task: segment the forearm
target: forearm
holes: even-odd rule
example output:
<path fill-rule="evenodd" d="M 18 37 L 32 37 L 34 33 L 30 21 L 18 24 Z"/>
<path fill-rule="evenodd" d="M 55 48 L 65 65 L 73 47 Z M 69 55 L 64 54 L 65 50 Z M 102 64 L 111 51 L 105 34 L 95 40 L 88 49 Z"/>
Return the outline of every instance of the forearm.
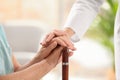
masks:
<path fill-rule="evenodd" d="M 32 61 L 31 61 L 28 63 L 24 65 L 18 65 L 20 66 L 14 69 L 15 72 L 23 70 L 36 63 L 35 62 L 33 59 Z"/>
<path fill-rule="evenodd" d="M 0 80 L 39 80 L 41 78 L 53 68 L 52 66 L 50 67 L 49 68 L 49 63 L 48 65 L 44 59 L 43 61 L 42 61 L 31 66 L 23 70 L 9 74 L 4 76 L 0 76 Z"/>
<path fill-rule="evenodd" d="M 43 56 L 41 54 L 41 56 L 37 58 L 35 57 L 30 61 L 26 64 L 24 65 L 20 65 L 16 59 L 14 58 L 16 57 L 13 57 L 14 69 L 15 72 L 23 70 L 34 64 L 39 62 L 43 60 Z"/>

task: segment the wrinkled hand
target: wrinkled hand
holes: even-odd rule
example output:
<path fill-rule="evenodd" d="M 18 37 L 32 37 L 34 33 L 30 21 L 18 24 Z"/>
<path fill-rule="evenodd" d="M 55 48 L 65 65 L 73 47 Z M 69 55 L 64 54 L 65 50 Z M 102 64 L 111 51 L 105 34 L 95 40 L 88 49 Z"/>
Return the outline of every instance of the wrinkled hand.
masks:
<path fill-rule="evenodd" d="M 42 47 L 34 58 L 33 60 L 34 62 L 35 63 L 39 62 L 47 57 L 51 54 L 52 50 L 56 48 L 57 46 L 57 42 L 52 42 L 52 43 L 45 47 L 45 46 Z"/>
<path fill-rule="evenodd" d="M 71 36 L 69 35 L 70 34 L 65 31 L 61 30 L 55 30 L 53 31 L 47 35 L 41 44 L 44 46 L 47 46 L 50 41 L 54 42 L 55 41 L 60 45 L 66 47 L 67 47 L 72 50 L 75 50 L 76 49 L 70 39 Z"/>
<path fill-rule="evenodd" d="M 46 61 L 49 65 L 49 67 L 53 67 L 53 68 L 59 63 L 62 61 L 62 55 L 61 55 L 63 52 L 63 48 L 65 48 L 61 46 L 57 46 L 45 60 L 46 60 Z M 69 56 L 72 56 L 73 53 L 71 52 L 69 52 Z"/>

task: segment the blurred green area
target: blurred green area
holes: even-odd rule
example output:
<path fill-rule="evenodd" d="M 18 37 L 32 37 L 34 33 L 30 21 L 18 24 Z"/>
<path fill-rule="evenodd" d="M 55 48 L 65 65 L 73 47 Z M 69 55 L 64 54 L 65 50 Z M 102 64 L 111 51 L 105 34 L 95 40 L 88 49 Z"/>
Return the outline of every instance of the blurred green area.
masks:
<path fill-rule="evenodd" d="M 106 3 L 106 5 L 107 3 L 109 7 L 107 10 L 105 6 L 103 7 L 102 8 L 100 12 L 95 20 L 91 26 L 91 27 L 86 34 L 87 37 L 94 39 L 101 43 L 101 44 L 105 46 L 110 50 L 111 50 L 113 58 L 113 68 L 114 66 L 114 25 L 116 13 L 117 12 L 118 2 L 115 0 L 107 0 Z"/>

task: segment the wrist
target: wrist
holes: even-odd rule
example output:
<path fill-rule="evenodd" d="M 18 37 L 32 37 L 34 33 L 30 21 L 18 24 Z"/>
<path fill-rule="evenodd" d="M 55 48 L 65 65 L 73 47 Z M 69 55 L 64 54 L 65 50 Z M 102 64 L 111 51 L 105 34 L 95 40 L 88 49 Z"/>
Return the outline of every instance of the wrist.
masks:
<path fill-rule="evenodd" d="M 51 70 L 52 68 L 53 70 L 53 66 L 49 65 L 47 61 L 45 59 L 35 64 L 38 64 L 39 68 L 42 66 L 42 69 L 45 69 L 45 73 L 47 70 L 47 72 Z"/>
<path fill-rule="evenodd" d="M 75 33 L 71 28 L 70 28 L 68 27 L 64 29 L 65 32 L 70 39 Z"/>
<path fill-rule="evenodd" d="M 31 64 L 37 63 L 41 61 L 43 58 L 42 59 L 40 55 L 40 57 L 36 56 L 36 58 L 35 56 L 31 62 Z"/>
<path fill-rule="evenodd" d="M 49 68 L 53 69 L 55 66 L 56 65 L 51 63 L 46 59 L 44 59 L 44 61 Z"/>

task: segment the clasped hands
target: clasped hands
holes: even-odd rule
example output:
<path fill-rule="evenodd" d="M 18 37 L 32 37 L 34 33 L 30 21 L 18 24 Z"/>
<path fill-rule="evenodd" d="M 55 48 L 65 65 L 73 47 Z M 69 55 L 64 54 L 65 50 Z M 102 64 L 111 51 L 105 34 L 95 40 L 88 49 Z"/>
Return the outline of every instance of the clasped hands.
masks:
<path fill-rule="evenodd" d="M 42 47 L 39 51 L 38 53 L 33 60 L 34 60 L 34 63 L 41 62 L 39 61 L 45 60 L 47 64 L 48 62 L 49 66 L 50 67 L 54 68 L 60 61 L 61 63 L 62 58 L 61 54 L 62 54 L 63 49 L 66 47 L 72 51 L 69 51 L 69 56 L 72 56 L 73 55 L 73 51 L 76 49 L 73 44 L 70 40 L 70 36 L 68 35 L 71 35 L 67 33 L 70 33 L 62 30 L 55 30 L 53 31 L 47 35 L 43 41 L 44 42 L 41 42 Z"/>

